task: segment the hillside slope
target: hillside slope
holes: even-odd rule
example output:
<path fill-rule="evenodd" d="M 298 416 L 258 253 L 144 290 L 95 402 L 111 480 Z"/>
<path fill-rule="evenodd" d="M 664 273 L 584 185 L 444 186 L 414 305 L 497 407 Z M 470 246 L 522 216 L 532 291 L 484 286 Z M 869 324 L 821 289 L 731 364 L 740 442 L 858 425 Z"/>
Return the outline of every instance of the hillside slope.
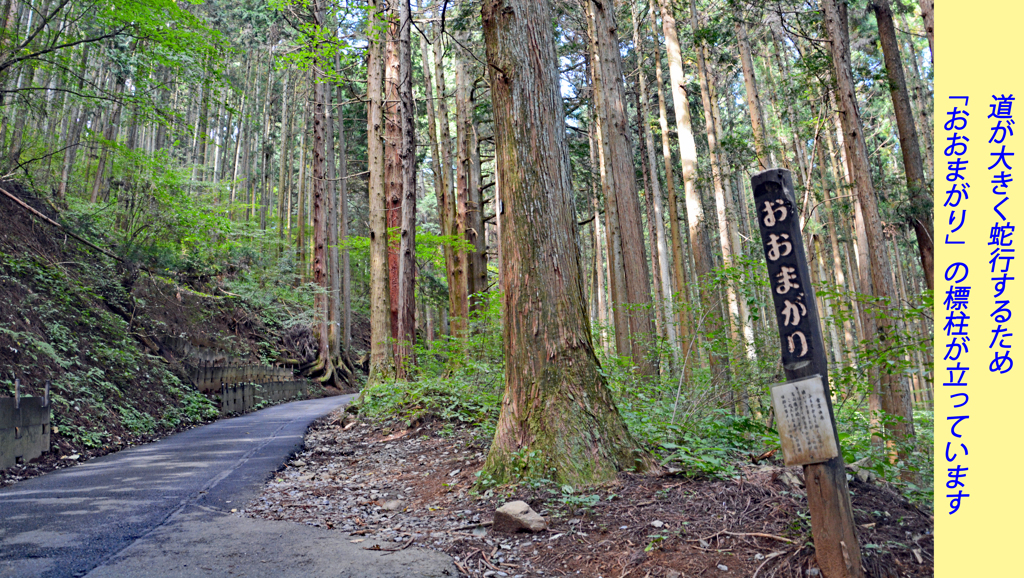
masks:
<path fill-rule="evenodd" d="M 0 476 L 0 484 L 74 461 L 68 456 L 87 456 L 105 453 L 216 418 L 217 408 L 190 384 L 182 360 L 167 343 L 169 335 L 250 363 L 267 363 L 283 358 L 307 360 L 315 343 L 308 327 L 268 327 L 258 307 L 226 292 L 216 281 L 197 282 L 186 278 L 148 272 L 131 263 L 121 262 L 83 244 L 0 195 L 0 396 L 13 396 L 15 379 L 21 379 L 22 395 L 42 395 L 46 380 L 51 380 L 53 434 L 50 454 L 25 467 L 15 467 Z M 55 210 L 13 182 L 2 182 L 0 186 L 52 220 L 61 221 Z M 92 242 L 103 247 L 102 238 Z"/>

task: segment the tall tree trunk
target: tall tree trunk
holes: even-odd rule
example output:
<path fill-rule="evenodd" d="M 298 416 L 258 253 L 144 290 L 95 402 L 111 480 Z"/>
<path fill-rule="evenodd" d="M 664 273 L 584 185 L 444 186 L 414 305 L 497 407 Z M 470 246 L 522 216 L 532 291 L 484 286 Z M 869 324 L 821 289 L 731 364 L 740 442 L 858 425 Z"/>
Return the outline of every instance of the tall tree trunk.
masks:
<path fill-rule="evenodd" d="M 647 81 L 642 62 L 643 46 L 639 16 L 639 8 L 634 1 L 631 6 L 634 46 L 638 56 L 638 71 L 639 97 L 638 115 L 647 154 L 647 164 L 650 168 L 650 195 L 652 203 L 650 219 L 654 225 L 654 234 L 651 239 L 652 247 L 652 263 L 656 255 L 657 275 L 660 280 L 659 311 L 664 320 L 663 324 L 666 337 L 675 359 L 679 353 L 675 324 L 672 321 L 672 285 L 668 262 L 669 258 L 663 213 L 662 193 L 658 176 L 655 146 L 647 110 L 649 99 Z"/>
<path fill-rule="evenodd" d="M 333 367 L 330 343 L 330 278 L 331 274 L 327 244 L 327 225 L 330 199 L 331 195 L 327 189 L 328 178 L 327 169 L 327 133 L 330 129 L 330 119 L 326 112 L 326 87 L 317 77 L 316 66 L 312 73 L 312 82 L 314 102 L 313 119 L 312 192 L 313 227 L 312 276 L 317 289 L 314 299 L 314 306 L 319 323 L 319 335 L 318 366 L 322 366 L 321 382 L 326 382 L 333 377 Z M 324 15 L 319 3 L 324 0 L 314 0 L 313 11 L 318 26 L 324 26 Z"/>
<path fill-rule="evenodd" d="M 673 168 L 675 164 L 672 157 L 667 112 L 667 100 L 664 93 L 664 84 L 659 47 L 660 43 L 657 24 L 658 7 L 655 0 L 649 0 L 649 11 L 652 29 L 654 35 L 653 54 L 659 103 L 659 124 L 660 128 L 669 214 L 673 266 L 672 289 L 675 299 L 686 301 L 686 293 L 688 286 L 685 275 L 683 242 Z M 689 356 L 692 328 L 689 307 L 679 307 L 677 316 L 679 344 L 680 348 L 679 355 L 684 361 L 684 379 L 690 379 L 692 363 L 685 363 Z"/>
<path fill-rule="evenodd" d="M 896 297 L 890 273 L 891 267 L 882 231 L 863 132 L 855 93 L 850 61 L 847 31 L 846 5 L 835 0 L 821 0 L 826 26 L 831 42 L 831 48 L 841 105 L 840 114 L 852 176 L 857 185 L 858 198 L 864 215 L 866 233 L 872 265 L 871 278 L 875 296 L 892 300 Z M 905 384 L 898 376 L 881 371 L 881 408 L 896 420 L 892 427 L 893 438 L 898 442 L 909 441 L 914 435 L 910 398 Z M 884 351 L 890 340 L 895 339 L 896 325 L 887 315 L 877 315 L 876 320 L 880 348 Z M 900 445 L 901 458 L 905 450 Z"/>
<path fill-rule="evenodd" d="M 611 479 L 624 468 L 648 469 L 650 463 L 639 452 L 615 407 L 594 353 L 586 310 L 571 186 L 569 157 L 564 135 L 564 118 L 549 4 L 532 0 L 484 0 L 483 21 L 495 123 L 496 174 L 505 207 L 501 227 L 506 362 L 505 395 L 494 438 L 482 475 L 501 483 L 516 478 L 515 455 L 528 449 L 540 456 L 557 481 L 574 485 Z"/>
<path fill-rule="evenodd" d="M 597 1 L 589 0 L 588 6 L 593 22 L 595 59 L 592 65 L 600 71 L 600 81 L 595 85 L 601 96 L 597 112 L 601 116 L 603 136 L 607 138 L 610 157 L 606 158 L 607 169 L 613 179 L 615 191 L 613 200 L 617 215 L 608 215 L 610 227 L 617 225 L 620 237 L 622 260 L 613 264 L 622 268 L 625 287 L 619 294 L 621 301 L 616 303 L 626 308 L 627 328 L 631 357 L 641 373 L 649 375 L 657 373 L 657 360 L 650 342 L 654 332 L 651 311 L 651 289 L 644 244 L 642 222 L 638 204 L 632 144 L 630 140 L 624 90 L 620 50 L 615 19 L 614 0 Z M 617 223 L 610 222 L 617 217 Z"/>
<path fill-rule="evenodd" d="M 300 137 L 299 166 L 297 189 L 297 211 L 296 215 L 297 241 L 296 246 L 299 278 L 304 281 L 308 276 L 306 265 L 306 225 L 308 209 L 306 203 L 307 160 L 306 155 L 307 149 L 308 115 L 305 111 L 302 115 L 303 129 Z"/>
<path fill-rule="evenodd" d="M 384 137 L 384 173 L 387 208 L 389 297 L 392 346 L 396 354 L 398 349 L 399 285 L 399 242 L 391 234 L 401 226 L 402 205 L 403 201 L 401 147 L 402 132 L 400 115 L 401 111 L 399 95 L 399 70 L 398 41 L 399 32 L 398 15 L 393 1 L 388 6 L 387 40 L 385 49 L 384 102 L 383 100 L 385 126 Z"/>
<path fill-rule="evenodd" d="M 328 311 L 329 333 L 329 349 L 331 359 L 337 361 L 339 367 L 345 364 L 340 360 L 341 346 L 341 308 L 340 304 L 342 283 L 339 256 L 339 228 L 340 214 L 338 189 L 342 185 L 337 176 L 339 172 L 336 163 L 337 159 L 334 140 L 335 130 L 334 118 L 337 114 L 334 107 L 332 90 L 329 85 L 323 83 L 322 90 L 325 113 L 324 118 L 325 148 L 327 176 L 328 204 L 327 234 L 330 287 Z"/>
<path fill-rule="evenodd" d="M 436 104 L 434 96 L 433 75 L 429 58 L 430 52 L 427 38 L 425 34 L 420 34 L 420 47 L 423 70 L 425 101 L 427 116 L 427 128 L 429 140 L 433 181 L 438 208 L 438 217 L 443 233 L 444 229 L 443 201 L 444 199 L 443 192 L 445 184 L 437 133 L 437 122 L 435 110 Z"/>
<path fill-rule="evenodd" d="M 932 116 L 932 95 L 928 89 L 922 77 L 918 60 L 920 56 L 914 44 L 914 37 L 909 33 L 904 35 L 905 54 L 909 56 L 909 69 L 914 86 L 910 89 L 917 107 L 915 117 L 920 124 L 917 125 L 920 134 L 930 135 L 933 127 Z M 924 149 L 925 177 L 927 182 L 931 183 L 935 175 L 933 153 L 934 142 L 932 138 L 923 138 Z"/>
<path fill-rule="evenodd" d="M 928 40 L 932 61 L 934 67 L 934 0 L 918 0 L 921 8 L 925 32 Z"/>
<path fill-rule="evenodd" d="M 453 156 L 450 132 L 443 58 L 443 39 L 439 33 L 434 43 L 434 55 L 435 77 L 437 92 L 437 114 L 439 126 L 439 143 L 443 183 L 439 207 L 442 219 L 442 233 L 449 237 L 460 235 L 457 224 L 457 197 L 454 191 Z M 446 266 L 446 278 L 449 290 L 449 310 L 448 319 L 451 336 L 463 337 L 466 333 L 468 316 L 468 300 L 466 274 L 466 257 L 464 252 L 456 251 L 449 246 L 445 248 Z"/>
<path fill-rule="evenodd" d="M 624 272 L 621 265 L 622 255 L 617 204 L 615 200 L 617 190 L 614 179 L 614 174 L 609 168 L 609 160 L 611 156 L 608 137 L 604 127 L 603 115 L 597 112 L 603 108 L 602 68 L 599 64 L 601 57 L 592 40 L 591 53 L 591 77 L 593 108 L 593 121 L 598 149 L 599 174 L 605 203 L 607 260 L 609 279 L 608 302 L 610 309 L 615 338 L 615 350 L 617 355 L 622 357 L 629 356 L 631 350 L 629 340 L 625 308 L 622 304 L 624 300 L 622 294 L 625 290 Z M 588 29 L 592 39 L 596 37 L 594 30 L 594 20 L 588 12 Z"/>
<path fill-rule="evenodd" d="M 730 223 L 727 198 L 731 196 L 731 190 L 725 191 L 728 184 L 726 167 L 718 145 L 719 135 L 715 125 L 716 110 L 714 105 L 709 72 L 706 61 L 708 50 L 705 42 L 700 42 L 697 48 L 697 65 L 706 124 L 719 236 L 719 246 L 724 268 L 733 267 L 733 250 L 732 239 L 733 233 Z M 727 280 L 724 287 L 726 299 L 730 332 L 733 344 L 744 342 L 741 332 L 739 307 L 735 285 L 731 280 Z M 695 0 L 690 0 L 690 20 L 694 38 L 701 38 Z"/>
<path fill-rule="evenodd" d="M 764 129 L 764 117 L 760 99 L 747 31 L 745 22 L 737 18 L 735 27 L 741 59 L 749 115 L 754 137 L 754 146 L 760 170 L 766 170 L 775 164 L 774 155 L 770 153 L 766 144 Z"/>
<path fill-rule="evenodd" d="M 340 253 L 341 264 L 341 288 L 343 305 L 341 342 L 343 355 L 348 359 L 351 348 L 351 280 L 350 257 L 348 246 L 348 219 L 347 160 L 342 85 L 338 84 L 335 89 L 336 107 L 336 116 L 338 120 L 337 142 L 338 156 L 338 167 L 339 223 L 339 242 L 346 246 Z M 341 70 L 341 54 L 335 54 L 335 70 Z"/>
<path fill-rule="evenodd" d="M 283 245 L 284 237 L 285 214 L 284 210 L 286 185 L 291 176 L 291 157 L 289 148 L 290 142 L 290 128 L 288 107 L 289 103 L 288 94 L 289 89 L 290 71 L 285 70 L 282 88 L 281 121 L 281 139 L 279 147 L 279 155 L 280 159 L 279 166 L 278 193 L 278 237 Z"/>
<path fill-rule="evenodd" d="M 485 300 L 483 294 L 487 291 L 488 285 L 487 253 L 486 232 L 483 214 L 484 206 L 481 187 L 482 173 L 477 126 L 475 119 L 476 100 L 474 96 L 474 90 L 470 90 L 469 99 L 470 123 L 469 127 L 470 183 L 466 215 L 466 239 L 474 246 L 468 257 L 468 291 L 477 297 L 472 299 L 470 304 L 474 311 L 482 311 L 485 307 Z"/>
<path fill-rule="evenodd" d="M 605 276 L 606 266 L 602 248 L 601 222 L 599 192 L 599 185 L 600 179 L 593 176 L 600 170 L 597 157 L 596 127 L 592 121 L 588 131 L 591 178 L 592 209 L 594 217 L 593 226 L 593 246 L 595 266 L 594 270 L 597 312 L 595 316 L 599 323 L 600 328 L 597 334 L 598 340 L 598 347 L 603 348 L 606 339 L 607 311 L 605 288 Z"/>
<path fill-rule="evenodd" d="M 825 209 L 832 257 L 833 273 L 839 294 L 845 294 L 847 290 L 846 281 L 842 266 L 836 219 L 832 204 L 832 197 L 828 189 L 825 166 L 823 147 L 818 147 L 818 158 L 819 170 L 821 174 L 823 199 L 825 204 Z M 848 316 L 843 315 L 844 346 L 848 360 L 852 367 L 856 365 L 856 350 L 850 321 Z M 833 148 L 830 129 L 826 126 L 824 131 L 827 138 L 830 152 Z M 833 179 L 837 188 L 840 184 L 839 176 L 833 163 Z M 837 307 L 841 307 L 841 303 L 837 301 Z"/>
<path fill-rule="evenodd" d="M 478 192 L 474 190 L 477 184 L 473 178 L 473 150 L 472 139 L 474 110 L 471 95 L 470 63 L 464 54 L 456 61 L 456 149 L 457 153 L 456 176 L 456 217 L 455 230 L 458 238 L 472 244 L 476 235 L 470 224 L 471 199 L 477 196 Z M 464 264 L 464 281 L 469 302 L 469 310 L 476 309 L 473 294 L 478 290 L 476 274 L 474 270 L 473 256 L 470 251 L 456 251 L 459 256 L 459 262 Z M 468 42 L 468 33 L 462 32 L 460 43 Z"/>
<path fill-rule="evenodd" d="M 889 0 L 872 0 L 871 5 L 876 17 L 879 37 L 883 52 L 896 121 L 910 200 L 910 216 L 917 240 L 919 255 L 928 289 L 934 289 L 933 271 L 934 263 L 934 251 L 932 205 L 932 195 L 924 174 L 917 131 L 904 76 L 904 71 Z"/>
<path fill-rule="evenodd" d="M 68 136 L 65 140 L 65 146 L 69 147 L 65 150 L 59 187 L 57 194 L 58 203 L 63 204 L 66 200 L 67 191 L 71 173 L 77 152 L 82 131 L 92 116 L 91 110 L 84 105 L 81 104 L 73 108 L 73 113 L 69 119 L 71 125 L 68 131 Z M 86 44 L 83 48 L 78 74 L 79 80 L 77 84 L 77 91 L 82 92 L 86 78 L 90 45 Z M 93 71 L 93 78 L 98 77 L 98 71 Z M 0 145 L 4 141 L 0 140 Z"/>
<path fill-rule="evenodd" d="M 389 344 L 390 332 L 390 310 L 388 281 L 386 200 L 384 184 L 384 145 L 383 92 L 384 38 L 374 30 L 385 18 L 382 0 L 371 0 L 367 82 L 368 101 L 368 176 L 370 256 L 370 307 L 371 343 L 369 378 L 371 383 L 384 379 L 391 373 L 393 365 L 392 349 Z"/>
<path fill-rule="evenodd" d="M 686 81 L 683 73 L 681 52 L 672 2 L 668 0 L 659 0 L 670 73 L 670 77 L 681 159 L 688 227 L 694 265 L 693 278 L 698 285 L 701 307 L 710 311 L 716 302 L 713 293 L 707 282 L 711 277 L 714 266 L 700 194 L 696 187 L 697 156 L 690 115 L 688 98 L 684 87 Z M 727 363 L 717 356 L 712 356 L 712 375 L 721 373 Z M 714 327 L 713 314 L 705 319 L 711 319 L 710 327 Z M 702 329 L 696 326 L 693 332 L 698 332 Z"/>
<path fill-rule="evenodd" d="M 109 144 L 116 139 L 118 126 L 121 114 L 121 105 L 120 98 L 124 91 L 126 79 L 118 74 L 115 81 L 114 92 L 114 102 L 111 103 L 111 107 L 103 133 L 104 142 L 101 151 L 96 175 L 91 194 L 91 202 L 96 203 L 104 183 L 105 168 L 110 148 Z"/>
<path fill-rule="evenodd" d="M 398 354 L 395 359 L 398 378 L 408 379 L 411 367 L 415 364 L 414 348 L 415 340 L 415 283 L 416 200 L 415 113 L 412 90 L 412 60 L 411 37 L 412 20 L 409 0 L 399 0 L 399 86 L 401 130 L 402 199 L 399 277 Z"/>
<path fill-rule="evenodd" d="M 720 150 L 720 157 L 724 195 L 725 217 L 726 215 L 725 227 L 728 231 L 732 262 L 729 266 L 734 266 L 735 260 L 743 257 L 742 244 L 739 229 L 736 222 L 738 214 L 731 179 L 729 179 L 729 162 L 724 152 Z M 746 358 L 751 362 L 757 359 L 753 328 L 746 300 L 737 295 L 737 322 L 742 334 L 742 341 Z M 717 93 L 715 85 L 711 80 L 711 69 L 706 67 L 709 77 L 709 87 L 711 94 L 711 105 L 713 125 L 717 143 L 723 142 L 725 133 L 722 126 Z M 745 407 L 746 402 L 746 389 L 741 392 Z M 734 290 L 739 294 L 739 287 Z M 736 287 L 735 281 L 731 286 Z"/>

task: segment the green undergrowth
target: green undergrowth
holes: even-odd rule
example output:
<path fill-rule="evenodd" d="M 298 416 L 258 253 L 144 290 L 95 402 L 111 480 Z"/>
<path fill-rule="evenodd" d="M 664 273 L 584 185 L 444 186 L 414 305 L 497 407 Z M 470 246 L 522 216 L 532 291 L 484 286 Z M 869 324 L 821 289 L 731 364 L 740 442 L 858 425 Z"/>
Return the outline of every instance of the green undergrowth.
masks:
<path fill-rule="evenodd" d="M 619 411 L 637 442 L 677 475 L 709 479 L 740 478 L 743 466 L 761 457 L 758 463 L 782 466 L 781 450 L 766 458 L 760 456 L 780 447 L 770 400 L 770 386 L 785 380 L 776 362 L 742 360 L 742 354 L 733 356 L 726 382 L 713 380 L 707 368 L 692 369 L 688 379 L 680 381 L 681 367 L 678 362 L 663 367 L 663 376 L 640 376 L 628 359 L 598 352 L 601 368 Z M 493 440 L 504 384 L 504 367 L 500 350 L 500 327 L 492 318 L 482 317 L 464 346 L 447 339 L 434 342 L 429 349 L 418 349 L 419 374 L 413 382 L 387 380 L 365 388 L 359 409 L 368 416 L 404 419 L 409 427 L 432 418 L 471 426 L 478 438 Z M 894 462 L 886 445 L 885 420 L 872 443 L 872 424 L 862 399 L 867 389 L 868 362 L 862 362 L 856 369 L 842 368 L 833 379 L 838 430 L 846 464 L 855 462 L 897 488 L 919 505 L 926 506 L 931 502 L 931 412 L 915 411 L 916 440 L 902 452 L 908 459 Z M 523 467 L 523 481 L 553 487 L 558 499 L 585 508 L 594 495 L 581 490 L 563 492 L 552 480 L 558 477 L 540 468 Z M 522 463 L 544 461 L 524 448 Z M 667 365 L 672 355 L 665 349 L 661 358 Z M 491 487 L 484 479 L 479 486 L 485 490 Z M 885 364 L 884 357 L 874 363 Z M 717 343 L 709 338 L 710 348 Z"/>
<path fill-rule="evenodd" d="M 0 311 L 6 319 L 0 330 L 0 395 L 13 395 L 15 378 L 21 378 L 23 395 L 43 395 L 47 378 L 51 381 L 52 422 L 57 439 L 67 442 L 71 448 L 94 449 L 121 442 L 134 435 L 141 435 L 214 419 L 218 412 L 211 402 L 170 372 L 162 359 L 146 354 L 133 337 L 131 323 L 113 312 L 124 299 L 124 290 L 118 286 L 118 273 L 112 264 L 83 260 L 56 265 L 37 256 L 0 253 Z"/>

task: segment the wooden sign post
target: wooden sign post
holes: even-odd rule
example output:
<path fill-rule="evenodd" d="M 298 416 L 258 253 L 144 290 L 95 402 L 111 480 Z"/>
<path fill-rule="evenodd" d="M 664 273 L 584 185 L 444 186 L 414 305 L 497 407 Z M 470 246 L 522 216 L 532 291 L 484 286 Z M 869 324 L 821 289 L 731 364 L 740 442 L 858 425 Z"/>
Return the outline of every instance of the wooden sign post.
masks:
<path fill-rule="evenodd" d="M 779 328 L 783 366 L 789 382 L 773 388 L 777 419 L 787 464 L 803 464 L 817 562 L 826 578 L 860 578 L 864 576 L 843 460 L 839 447 L 828 382 L 827 364 L 814 293 L 801 235 L 790 170 L 771 169 L 752 176 L 751 181 Z"/>

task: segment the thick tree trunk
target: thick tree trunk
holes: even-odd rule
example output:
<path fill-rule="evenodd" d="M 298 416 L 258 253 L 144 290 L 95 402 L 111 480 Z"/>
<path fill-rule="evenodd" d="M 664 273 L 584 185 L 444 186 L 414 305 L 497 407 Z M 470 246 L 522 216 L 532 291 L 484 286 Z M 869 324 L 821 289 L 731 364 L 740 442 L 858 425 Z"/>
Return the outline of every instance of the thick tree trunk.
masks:
<path fill-rule="evenodd" d="M 615 188 L 614 201 L 621 244 L 622 260 L 614 265 L 622 268 L 625 286 L 619 293 L 628 323 L 626 327 L 631 357 L 642 374 L 657 374 L 657 360 L 650 345 L 651 338 L 655 335 L 651 312 L 651 290 L 635 176 L 633 162 L 633 150 L 628 127 L 620 50 L 616 29 L 614 0 L 597 1 L 589 0 L 588 7 L 593 21 L 595 54 L 594 67 L 600 69 L 600 82 L 595 84 L 601 94 L 600 105 L 596 109 L 602 120 L 601 127 L 608 144 L 607 169 L 612 176 Z M 609 227 L 613 226 L 613 215 L 609 215 Z"/>
<path fill-rule="evenodd" d="M 841 105 L 840 114 L 852 176 L 857 185 L 858 198 L 864 214 L 865 227 L 871 261 L 871 279 L 874 296 L 893 300 L 896 296 L 890 274 L 891 266 L 885 244 L 869 164 L 867 150 L 857 104 L 850 62 L 847 32 L 846 6 L 833 0 L 821 0 L 826 26 L 831 42 L 831 48 Z M 896 443 L 910 441 L 914 434 L 909 393 L 902 379 L 883 370 L 881 374 L 881 408 L 896 420 L 891 429 Z M 887 315 L 880 315 L 876 317 L 878 343 L 883 351 L 890 340 L 895 338 L 896 325 Z"/>
<path fill-rule="evenodd" d="M 411 38 L 412 19 L 409 0 L 399 0 L 399 41 L 398 45 L 401 146 L 400 150 L 402 181 L 402 202 L 400 246 L 398 312 L 398 354 L 396 358 L 397 376 L 402 379 L 409 379 L 411 367 L 415 364 L 414 348 L 415 338 L 415 283 L 416 200 L 415 113 L 412 90 L 412 61 Z"/>
<path fill-rule="evenodd" d="M 899 46 L 889 0 L 872 0 L 871 5 L 876 17 L 879 37 L 883 52 L 896 121 L 910 200 L 910 216 L 917 240 L 919 255 L 928 289 L 933 289 L 934 245 L 933 235 L 932 194 L 924 175 L 918 135 L 907 89 Z"/>
<path fill-rule="evenodd" d="M 612 479 L 623 469 L 648 469 L 650 463 L 638 450 L 615 407 L 593 351 L 585 301 L 570 178 L 570 165 L 564 134 L 564 118 L 549 4 L 533 0 L 484 0 L 483 21 L 494 114 L 497 177 L 505 209 L 501 217 L 502 273 L 505 322 L 506 379 L 505 394 L 495 436 L 480 479 L 504 482 L 524 475 L 552 475 L 557 481 L 574 485 Z"/>
<path fill-rule="evenodd" d="M 386 200 L 384 186 L 384 145 L 383 92 L 384 38 L 372 28 L 384 20 L 383 0 L 372 0 L 370 13 L 372 19 L 368 56 L 367 88 L 369 104 L 368 109 L 368 192 L 369 200 L 368 213 L 370 244 L 370 306 L 371 342 L 369 377 L 371 383 L 384 379 L 391 373 L 393 365 L 392 349 L 389 344 L 390 332 L 390 310 L 388 281 Z"/>

